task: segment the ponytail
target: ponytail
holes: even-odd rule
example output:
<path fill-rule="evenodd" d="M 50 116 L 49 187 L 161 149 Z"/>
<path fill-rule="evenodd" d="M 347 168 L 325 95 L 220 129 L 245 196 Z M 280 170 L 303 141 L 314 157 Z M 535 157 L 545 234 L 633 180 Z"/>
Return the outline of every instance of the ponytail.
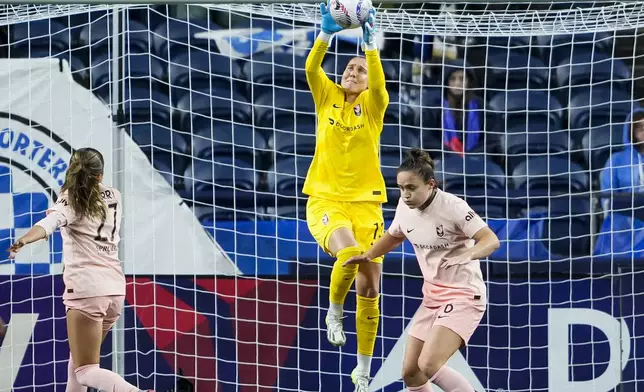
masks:
<path fill-rule="evenodd" d="M 414 148 L 407 152 L 406 156 L 402 163 L 398 169 L 398 172 L 410 171 L 413 172 L 421 178 L 427 183 L 432 179 L 435 179 L 435 169 L 434 162 L 428 153 L 420 149 Z"/>
<path fill-rule="evenodd" d="M 67 190 L 68 196 L 68 202 L 71 208 L 79 219 L 86 217 L 100 219 L 105 219 L 105 204 L 100 194 L 99 185 L 99 177 L 103 174 L 104 168 L 104 159 L 100 152 L 92 148 L 82 148 L 73 153 L 61 193 Z"/>

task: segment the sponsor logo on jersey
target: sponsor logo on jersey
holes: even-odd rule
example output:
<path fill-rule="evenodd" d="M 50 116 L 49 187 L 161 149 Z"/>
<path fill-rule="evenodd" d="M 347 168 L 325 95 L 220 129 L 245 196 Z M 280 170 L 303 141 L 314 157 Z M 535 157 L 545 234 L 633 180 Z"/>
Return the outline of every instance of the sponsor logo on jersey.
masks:
<path fill-rule="evenodd" d="M 448 243 L 444 243 L 436 245 L 426 244 L 419 244 L 413 243 L 414 247 L 425 250 L 441 250 L 450 248 Z"/>
<path fill-rule="evenodd" d="M 476 217 L 476 213 L 474 211 L 470 210 L 467 214 L 465 218 L 465 221 L 470 221 L 474 218 Z"/>
<path fill-rule="evenodd" d="M 359 130 L 364 128 L 366 126 L 363 124 L 359 124 L 352 126 L 347 126 L 336 120 L 332 118 L 329 118 L 329 124 L 343 131 L 347 132 L 351 132 Z"/>

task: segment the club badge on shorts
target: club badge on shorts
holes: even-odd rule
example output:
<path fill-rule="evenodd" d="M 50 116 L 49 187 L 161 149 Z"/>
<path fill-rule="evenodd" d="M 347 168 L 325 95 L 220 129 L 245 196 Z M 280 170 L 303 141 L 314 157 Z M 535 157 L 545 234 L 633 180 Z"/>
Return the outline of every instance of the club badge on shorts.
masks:
<path fill-rule="evenodd" d="M 359 117 L 361 114 L 361 105 L 359 104 L 354 107 L 354 112 L 357 117 Z"/>
<path fill-rule="evenodd" d="M 324 214 L 323 218 L 322 216 L 322 222 L 324 225 L 328 225 L 329 221 L 328 215 L 327 214 Z"/>

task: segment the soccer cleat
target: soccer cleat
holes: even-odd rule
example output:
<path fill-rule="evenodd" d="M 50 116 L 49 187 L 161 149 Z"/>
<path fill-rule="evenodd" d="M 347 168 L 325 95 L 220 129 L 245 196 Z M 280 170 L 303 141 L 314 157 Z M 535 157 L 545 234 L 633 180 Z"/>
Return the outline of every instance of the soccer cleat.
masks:
<path fill-rule="evenodd" d="M 352 371 L 351 376 L 352 381 L 355 386 L 354 392 L 368 392 L 369 381 L 369 377 L 367 374 L 359 373 L 357 368 Z"/>
<path fill-rule="evenodd" d="M 327 328 L 327 340 L 333 345 L 337 347 L 343 346 L 346 342 L 346 336 L 343 329 L 343 325 L 342 318 L 336 315 L 329 312 L 326 316 L 325 321 Z"/>

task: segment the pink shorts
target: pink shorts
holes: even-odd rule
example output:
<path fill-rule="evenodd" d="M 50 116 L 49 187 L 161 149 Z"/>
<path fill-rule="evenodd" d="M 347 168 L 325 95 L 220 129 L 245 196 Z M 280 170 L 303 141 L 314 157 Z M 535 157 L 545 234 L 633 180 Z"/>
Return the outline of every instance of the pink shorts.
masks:
<path fill-rule="evenodd" d="M 103 322 L 103 331 L 107 331 L 115 324 L 121 313 L 125 297 L 123 296 L 104 296 L 102 297 L 95 297 L 75 299 L 66 299 L 62 301 L 66 307 L 66 312 L 71 309 L 79 311 L 91 320 Z"/>
<path fill-rule="evenodd" d="M 409 330 L 409 335 L 422 341 L 425 341 L 432 327 L 438 325 L 448 328 L 460 336 L 466 345 L 478 326 L 485 312 L 485 306 L 466 302 L 456 302 L 445 304 L 435 308 L 429 308 L 422 305 L 419 309 L 411 322 L 412 324 Z"/>

